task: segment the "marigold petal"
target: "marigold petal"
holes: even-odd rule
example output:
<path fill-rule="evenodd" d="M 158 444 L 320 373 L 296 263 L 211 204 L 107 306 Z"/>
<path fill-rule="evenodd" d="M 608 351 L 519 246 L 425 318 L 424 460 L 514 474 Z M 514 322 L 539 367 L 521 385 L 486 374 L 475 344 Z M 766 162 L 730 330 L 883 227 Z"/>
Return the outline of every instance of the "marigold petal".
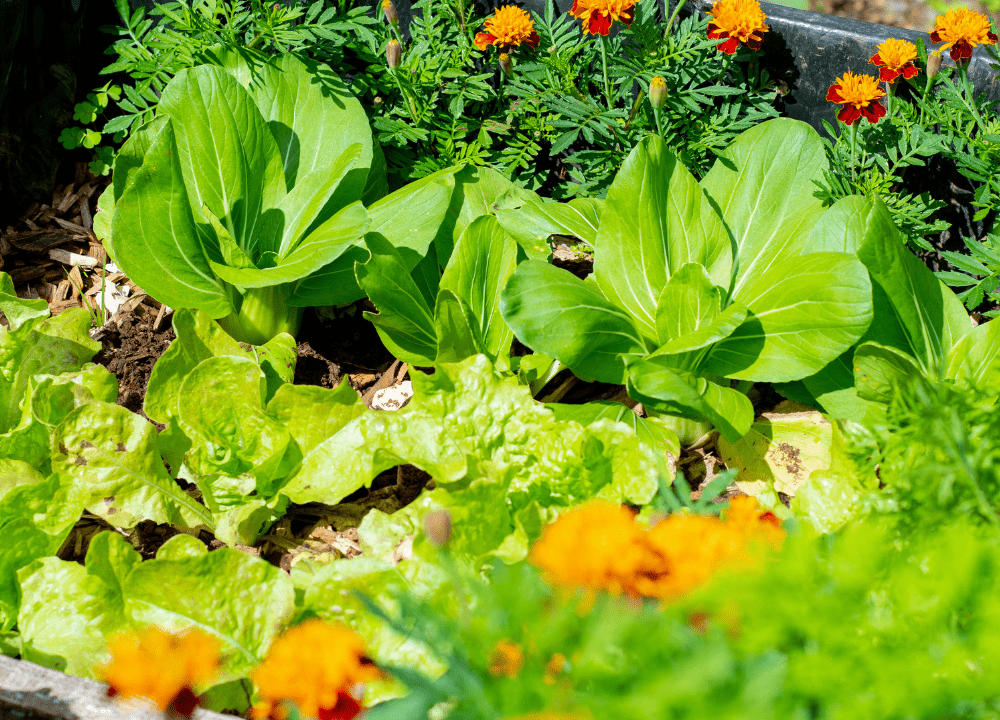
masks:
<path fill-rule="evenodd" d="M 718 45 L 718 50 L 726 54 L 731 55 L 735 53 L 738 48 L 738 39 L 735 37 L 729 37 L 726 41 Z"/>
<path fill-rule="evenodd" d="M 487 33 L 477 33 L 473 42 L 480 51 L 484 51 L 495 42 L 496 38 L 492 35 Z"/>
<path fill-rule="evenodd" d="M 971 59 L 973 48 L 970 43 L 963 40 L 955 43 L 950 52 L 950 55 L 953 61 L 957 61 L 965 59 Z"/>
<path fill-rule="evenodd" d="M 883 65 L 885 64 L 881 58 L 877 53 L 868 60 L 868 64 L 877 65 Z"/>
<path fill-rule="evenodd" d="M 595 34 L 603 36 L 607 36 L 609 32 L 612 22 L 610 16 L 595 12 L 590 17 L 587 29 L 591 34 Z"/>
<path fill-rule="evenodd" d="M 540 42 L 540 38 L 536 31 L 532 33 L 525 42 L 534 50 L 537 50 Z"/>
<path fill-rule="evenodd" d="M 839 93 L 841 87 L 840 85 L 832 85 L 829 89 L 825 100 L 837 103 L 842 103 L 846 101 L 842 98 Z"/>
<path fill-rule="evenodd" d="M 760 49 L 762 42 L 762 38 L 755 35 L 751 35 L 746 41 L 745 43 L 747 47 L 755 51 Z"/>
<path fill-rule="evenodd" d="M 707 37 L 710 39 L 715 39 L 724 38 L 728 37 L 728 34 L 713 23 L 709 23 L 707 30 Z"/>
<path fill-rule="evenodd" d="M 363 709 L 354 697 L 344 691 L 338 693 L 336 705 L 331 708 L 319 708 L 317 716 L 317 720 L 353 720 L 358 717 Z"/>
<path fill-rule="evenodd" d="M 932 42 L 937 43 L 942 42 L 942 37 L 941 39 L 940 34 L 936 29 L 930 33 L 930 38 Z"/>
<path fill-rule="evenodd" d="M 902 69 L 902 74 L 905 79 L 909 79 L 915 76 L 920 72 L 918 68 L 914 65 L 910 63 Z"/>
<path fill-rule="evenodd" d="M 886 109 L 880 102 L 875 101 L 866 108 L 861 109 L 862 114 L 869 122 L 873 124 L 886 115 Z"/>
<path fill-rule="evenodd" d="M 852 105 L 846 105 L 838 112 L 837 119 L 849 126 L 862 117 L 862 111 L 858 108 Z"/>
<path fill-rule="evenodd" d="M 901 71 L 892 69 L 888 67 L 883 67 L 880 69 L 879 80 L 892 83 L 901 73 Z"/>

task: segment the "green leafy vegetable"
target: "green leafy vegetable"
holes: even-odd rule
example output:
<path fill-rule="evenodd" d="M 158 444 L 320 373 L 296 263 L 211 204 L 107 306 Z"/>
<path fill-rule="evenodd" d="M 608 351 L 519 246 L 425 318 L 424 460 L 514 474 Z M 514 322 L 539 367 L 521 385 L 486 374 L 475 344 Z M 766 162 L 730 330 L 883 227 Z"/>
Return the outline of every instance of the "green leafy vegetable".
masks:
<path fill-rule="evenodd" d="M 290 54 L 268 60 L 247 51 L 217 52 L 213 64 L 182 70 L 165 86 L 155 119 L 135 132 L 123 148 L 113 183 L 114 214 L 108 246 L 116 262 L 139 284 L 171 307 L 200 309 L 219 321 L 235 339 L 261 345 L 282 332 L 296 333 L 302 306 L 347 303 L 362 296 L 350 275 L 361 241 L 369 227 L 420 257 L 426 253 L 449 202 L 452 186 L 447 172 L 372 203 L 369 213 L 361 203 L 372 170 L 373 146 L 365 112 L 329 68 Z M 412 216 L 401 212 L 402 205 L 415 210 Z"/>
<path fill-rule="evenodd" d="M 533 349 L 556 358 L 583 379 L 627 384 L 630 395 L 649 411 L 712 423 L 733 443 L 750 428 L 754 410 L 745 395 L 723 380 L 789 382 L 813 375 L 853 345 L 867 329 L 872 319 L 871 280 L 851 248 L 833 252 L 843 231 L 837 218 L 823 223 L 824 211 L 812 192 L 825 167 L 821 141 L 807 125 L 790 120 L 771 120 L 741 134 L 699 184 L 657 136 L 646 138 L 630 154 L 610 188 L 596 233 L 594 275 L 585 282 L 539 261 L 523 262 L 508 282 L 501 299 L 502 314 L 520 340 Z"/>

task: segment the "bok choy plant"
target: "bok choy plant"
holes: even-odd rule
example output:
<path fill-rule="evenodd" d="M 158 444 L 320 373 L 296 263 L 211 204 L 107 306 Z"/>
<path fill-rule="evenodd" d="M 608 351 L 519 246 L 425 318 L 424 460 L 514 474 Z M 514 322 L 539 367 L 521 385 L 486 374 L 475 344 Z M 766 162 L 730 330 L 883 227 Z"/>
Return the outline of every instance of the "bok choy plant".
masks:
<path fill-rule="evenodd" d="M 165 88 L 154 119 L 132 135 L 117 158 L 112 188 L 102 196 L 102 207 L 114 215 L 101 223 L 102 235 L 115 262 L 140 286 L 167 306 L 205 310 L 237 340 L 261 345 L 282 331 L 296 333 L 303 307 L 349 303 L 364 296 L 354 278 L 354 262 L 366 259 L 365 233 L 375 233 L 398 248 L 411 268 L 425 255 L 448 206 L 453 185 L 449 171 L 437 173 L 386 196 L 385 165 L 360 104 L 328 67 L 288 54 L 270 60 L 246 51 L 219 51 L 208 55 L 215 62 L 180 71 Z"/>
<path fill-rule="evenodd" d="M 907 249 L 904 239 L 883 201 L 851 196 L 837 203 L 840 230 L 834 239 L 839 249 L 855 252 L 868 269 L 872 282 L 874 320 L 859 342 L 819 372 L 799 382 L 777 387 L 787 397 L 819 407 L 835 417 L 859 422 L 880 417 L 897 388 L 918 376 L 933 384 L 949 383 L 978 388 L 984 395 L 1000 395 L 1000 325 L 993 321 L 974 326 L 959 297 Z"/>
<path fill-rule="evenodd" d="M 610 188 L 596 231 L 594 274 L 584 281 L 543 261 L 530 260 L 519 265 L 501 295 L 501 313 L 519 339 L 534 350 L 555 357 L 583 379 L 625 384 L 631 397 L 654 413 L 710 422 L 727 438 L 740 438 L 749 428 L 755 412 L 745 392 L 755 381 L 786 382 L 813 375 L 856 343 L 872 321 L 871 280 L 855 253 L 830 251 L 841 228 L 838 207 L 825 210 L 813 192 L 827 165 L 819 135 L 802 122 L 776 118 L 739 135 L 700 184 L 655 135 L 645 138 L 630 154 Z"/>

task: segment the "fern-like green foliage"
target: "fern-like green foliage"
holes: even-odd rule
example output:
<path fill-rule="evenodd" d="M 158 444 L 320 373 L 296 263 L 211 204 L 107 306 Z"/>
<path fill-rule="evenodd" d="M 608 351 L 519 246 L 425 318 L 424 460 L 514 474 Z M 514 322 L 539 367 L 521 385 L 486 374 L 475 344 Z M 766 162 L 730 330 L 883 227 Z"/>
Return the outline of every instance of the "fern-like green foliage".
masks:
<path fill-rule="evenodd" d="M 965 517 L 1000 529 L 1000 409 L 997 405 L 996 380 L 991 385 L 969 388 L 947 383 L 935 383 L 914 379 L 910 384 L 899 387 L 888 407 L 886 422 L 849 428 L 849 451 L 855 462 L 859 478 L 877 476 L 882 488 L 877 492 L 889 498 L 893 521 L 905 528 L 923 528 L 945 524 L 955 517 Z"/>

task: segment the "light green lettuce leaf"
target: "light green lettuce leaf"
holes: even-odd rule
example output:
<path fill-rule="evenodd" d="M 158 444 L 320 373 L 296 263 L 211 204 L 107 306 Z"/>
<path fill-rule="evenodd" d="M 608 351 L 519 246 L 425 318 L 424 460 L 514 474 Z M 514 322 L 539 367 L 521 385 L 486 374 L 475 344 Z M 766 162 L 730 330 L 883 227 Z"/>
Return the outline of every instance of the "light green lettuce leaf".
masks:
<path fill-rule="evenodd" d="M 380 472 L 406 462 L 427 471 L 440 484 L 454 483 L 488 475 L 506 486 L 516 478 L 520 487 L 537 486 L 532 492 L 544 495 L 551 490 L 541 490 L 547 483 L 556 497 L 590 498 L 613 480 L 612 465 L 626 461 L 616 455 L 618 442 L 603 442 L 596 433 L 588 432 L 586 441 L 559 442 L 564 435 L 574 438 L 584 431 L 578 423 L 560 420 L 532 398 L 529 390 L 514 379 L 499 376 L 486 356 L 479 355 L 455 364 L 441 364 L 433 375 L 412 374 L 414 398 L 402 411 L 363 414 L 311 451 L 282 491 L 296 504 L 317 501 L 332 504 L 369 483 Z M 637 443 L 622 452 L 640 453 L 633 468 L 641 473 L 639 482 L 630 493 L 634 502 L 645 502 L 655 491 L 659 477 L 666 476 L 665 460 L 648 447 Z M 603 474 L 591 476 L 584 466 L 604 464 Z M 601 461 L 583 457 L 584 449 L 602 454 Z"/>
<path fill-rule="evenodd" d="M 10 277 L 0 272 L 0 306 L 10 323 L 8 327 L 0 327 L 0 457 L 21 460 L 47 472 L 48 448 L 48 435 L 45 428 L 37 425 L 28 408 L 33 395 L 32 378 L 37 375 L 58 375 L 62 373 L 79 371 L 100 348 L 100 344 L 89 337 L 90 316 L 81 309 L 71 309 L 55 317 L 47 317 L 47 305 L 42 301 L 26 301 L 16 297 Z"/>
<path fill-rule="evenodd" d="M 154 426 L 143 418 L 117 405 L 101 402 L 93 402 L 73 410 L 59 426 L 53 439 L 60 452 L 52 458 L 53 469 L 75 479 L 87 493 L 86 504 L 89 510 L 117 527 L 131 527 L 144 520 L 175 524 L 182 527 L 213 526 L 211 515 L 205 507 L 186 494 L 165 469 L 160 456 Z"/>
<path fill-rule="evenodd" d="M 178 404 L 182 398 L 180 386 L 189 373 L 201 362 L 213 357 L 231 356 L 251 359 L 261 367 L 266 379 L 267 398 L 271 397 L 283 383 L 290 382 L 294 374 L 295 342 L 290 335 L 280 334 L 263 346 L 245 346 L 234 340 L 203 311 L 178 308 L 171 322 L 177 337 L 155 364 L 149 380 L 143 409 L 147 416 L 156 422 L 167 424 L 178 415 Z"/>
<path fill-rule="evenodd" d="M 45 481 L 45 477 L 29 464 L 18 460 L 12 460 L 0 459 L 0 500 L 15 487 L 34 484 Z"/>
<path fill-rule="evenodd" d="M 20 592 L 16 577 L 17 571 L 33 561 L 56 553 L 82 512 L 86 496 L 69 477 L 54 474 L 42 482 L 18 485 L 7 492 L 0 500 L 0 631 L 10 630 L 16 621 L 20 599 Z"/>
<path fill-rule="evenodd" d="M 291 618 L 294 606 L 294 590 L 290 578 L 282 571 L 264 561 L 235 550 L 224 548 L 202 556 L 179 559 L 158 559 L 142 563 L 128 575 L 123 588 L 126 611 L 136 623 L 154 624 L 172 632 L 195 628 L 212 636 L 220 643 L 222 659 L 215 685 L 244 677 L 262 660 L 275 637 Z"/>
<path fill-rule="evenodd" d="M 236 479 L 245 474 L 255 479 L 257 491 L 264 491 L 272 480 L 282 476 L 282 464 L 291 436 L 282 425 L 264 413 L 265 378 L 259 367 L 251 360 L 232 357 L 213 357 L 202 362 L 187 374 L 180 387 L 181 398 L 198 398 L 196 402 L 180 402 L 179 407 L 180 427 L 192 441 L 193 446 L 186 458 L 187 465 L 196 476 L 224 476 Z"/>
<path fill-rule="evenodd" d="M 446 668 L 424 644 L 398 633 L 368 611 L 355 593 L 361 593 L 384 608 L 397 608 L 396 598 L 407 590 L 425 598 L 430 588 L 421 585 L 408 569 L 416 563 L 404 563 L 398 568 L 377 559 L 363 557 L 355 559 L 335 561 L 324 565 L 313 573 L 305 589 L 302 610 L 328 621 L 339 622 L 350 627 L 364 639 L 367 650 L 377 663 L 418 669 L 431 676 L 441 675 Z M 390 680 L 366 685 L 364 701 L 368 704 L 405 694 L 405 688 L 397 682 Z M 443 578 L 438 577 L 434 586 L 440 594 L 444 592 Z"/>
<path fill-rule="evenodd" d="M 22 595 L 18 624 L 22 637 L 24 659 L 77 676 L 95 679 L 95 667 L 110 660 L 106 641 L 115 634 L 134 626 L 124 612 L 123 584 L 128 575 L 141 561 L 141 556 L 118 533 L 102 532 L 92 538 L 87 554 L 85 566 L 51 557 L 37 561 L 19 572 Z"/>

